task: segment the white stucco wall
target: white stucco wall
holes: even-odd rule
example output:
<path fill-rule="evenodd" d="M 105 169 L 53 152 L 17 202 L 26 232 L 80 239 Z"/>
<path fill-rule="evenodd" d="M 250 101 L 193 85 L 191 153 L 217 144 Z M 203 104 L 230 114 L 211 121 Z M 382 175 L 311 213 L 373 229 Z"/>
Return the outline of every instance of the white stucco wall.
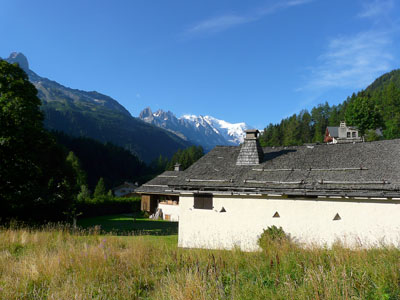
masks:
<path fill-rule="evenodd" d="M 161 203 L 157 206 L 162 210 L 163 214 L 163 218 L 165 221 L 165 215 L 170 215 L 171 217 L 170 221 L 179 221 L 179 205 L 163 204 Z"/>
<path fill-rule="evenodd" d="M 339 239 L 348 246 L 357 246 L 368 247 L 381 244 L 391 244 L 400 245 L 400 201 L 341 199 L 306 199 L 300 200 L 276 198 L 263 198 L 255 196 L 253 198 L 217 196 L 213 198 L 213 210 L 193 209 L 193 195 L 181 195 L 180 200 L 179 237 L 179 247 L 221 249 L 230 249 L 237 246 L 243 250 L 250 251 L 258 249 L 257 242 L 258 236 L 269 226 L 280 226 L 296 240 L 307 245 L 329 246 Z M 336 213 L 340 214 L 341 220 L 333 221 Z M 276 211 L 280 214 L 280 218 L 272 218 Z M 219 212 L 223 206 L 227 212 Z"/>

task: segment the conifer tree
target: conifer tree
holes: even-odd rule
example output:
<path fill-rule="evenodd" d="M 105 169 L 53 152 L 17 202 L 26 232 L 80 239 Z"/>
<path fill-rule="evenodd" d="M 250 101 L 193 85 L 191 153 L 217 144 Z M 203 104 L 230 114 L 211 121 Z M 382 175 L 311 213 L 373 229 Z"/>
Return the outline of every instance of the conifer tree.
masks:
<path fill-rule="evenodd" d="M 95 198 L 103 196 L 107 195 L 106 194 L 106 189 L 103 177 L 101 177 L 98 182 L 95 188 L 94 192 L 94 196 Z"/>

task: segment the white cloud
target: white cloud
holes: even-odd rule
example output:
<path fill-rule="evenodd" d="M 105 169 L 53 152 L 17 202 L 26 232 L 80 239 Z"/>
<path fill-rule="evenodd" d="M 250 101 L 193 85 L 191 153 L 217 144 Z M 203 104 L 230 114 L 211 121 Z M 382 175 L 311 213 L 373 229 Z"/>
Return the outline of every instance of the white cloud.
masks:
<path fill-rule="evenodd" d="M 308 87 L 313 88 L 342 87 L 363 88 L 374 80 L 379 75 L 384 72 L 391 70 L 394 64 L 394 58 L 393 51 L 391 46 L 392 40 L 389 33 L 384 32 L 368 31 L 363 32 L 351 37 L 340 37 L 330 40 L 327 50 L 317 59 L 321 64 L 317 67 L 312 69 L 312 79 Z"/>
<path fill-rule="evenodd" d="M 187 33 L 191 33 L 193 34 L 203 32 L 209 32 L 213 33 L 225 30 L 237 25 L 247 23 L 253 21 L 254 19 L 250 17 L 239 16 L 235 15 L 226 15 L 224 16 L 220 16 L 203 21 L 197 24 L 188 30 L 187 29 Z"/>
<path fill-rule="evenodd" d="M 280 0 L 247 14 L 227 14 L 207 19 L 200 22 L 191 27 L 185 31 L 185 35 L 192 35 L 208 33 L 215 33 L 227 30 L 236 26 L 256 21 L 267 15 L 274 13 L 280 10 L 286 9 L 292 7 L 302 5 L 310 2 L 315 0 Z"/>
<path fill-rule="evenodd" d="M 362 11 L 358 14 L 359 17 L 364 18 L 374 18 L 390 14 L 394 6 L 394 1 L 392 0 L 374 0 L 372 1 L 363 3 L 363 7 Z"/>

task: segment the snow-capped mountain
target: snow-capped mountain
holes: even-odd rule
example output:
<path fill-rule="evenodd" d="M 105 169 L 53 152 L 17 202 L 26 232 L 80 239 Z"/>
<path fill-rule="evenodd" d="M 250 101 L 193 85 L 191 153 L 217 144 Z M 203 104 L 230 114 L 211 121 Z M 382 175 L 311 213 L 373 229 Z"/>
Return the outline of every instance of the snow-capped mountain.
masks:
<path fill-rule="evenodd" d="M 189 141 L 202 146 L 206 151 L 210 150 L 217 145 L 238 145 L 243 142 L 245 134 L 245 130 L 250 127 L 244 123 L 231 123 L 208 116 L 185 115 L 179 118 L 178 118 L 170 111 L 166 112 L 162 110 L 153 113 L 150 108 L 146 108 L 140 113 L 139 118 L 146 122 L 168 130 Z"/>
<path fill-rule="evenodd" d="M 213 128 L 216 133 L 222 135 L 228 143 L 238 145 L 244 141 L 245 134 L 245 130 L 250 128 L 247 124 L 243 122 L 239 123 L 230 123 L 226 121 L 217 119 L 211 116 L 207 116 L 183 115 L 182 118 L 188 120 L 198 126 L 202 125 L 206 123 Z"/>

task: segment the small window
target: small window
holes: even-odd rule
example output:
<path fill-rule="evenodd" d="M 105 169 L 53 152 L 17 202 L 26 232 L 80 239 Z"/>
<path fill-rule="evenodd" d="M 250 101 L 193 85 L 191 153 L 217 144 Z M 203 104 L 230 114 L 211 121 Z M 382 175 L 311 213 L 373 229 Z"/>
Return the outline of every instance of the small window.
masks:
<path fill-rule="evenodd" d="M 194 208 L 197 209 L 209 209 L 209 210 L 213 209 L 213 199 L 212 194 L 195 194 L 194 197 Z"/>
<path fill-rule="evenodd" d="M 355 138 L 356 136 L 356 132 L 352 132 L 352 137 Z"/>
<path fill-rule="evenodd" d="M 347 138 L 350 138 L 351 137 L 351 133 L 349 132 L 347 132 Z"/>

